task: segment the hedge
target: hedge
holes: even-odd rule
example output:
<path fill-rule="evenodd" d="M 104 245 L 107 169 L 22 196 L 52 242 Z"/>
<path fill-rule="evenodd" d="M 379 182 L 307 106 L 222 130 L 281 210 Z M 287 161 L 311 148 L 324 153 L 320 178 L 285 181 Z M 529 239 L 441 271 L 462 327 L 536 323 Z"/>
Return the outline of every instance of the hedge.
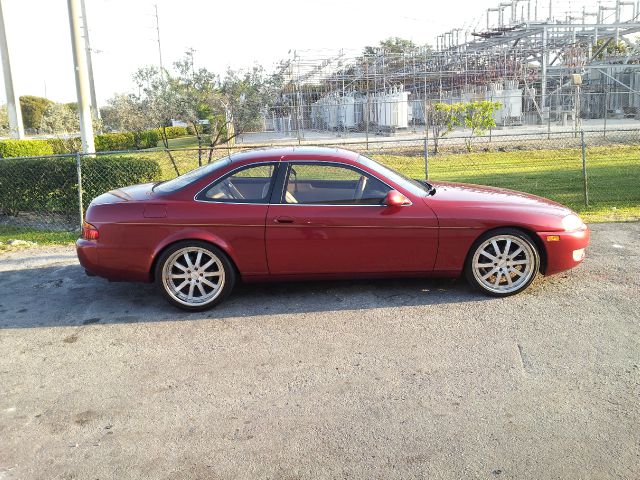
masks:
<path fill-rule="evenodd" d="M 186 136 L 189 134 L 187 127 L 177 126 L 172 126 L 170 127 L 166 127 L 165 130 L 168 139 L 179 138 L 177 137 Z M 157 132 L 161 132 L 164 129 L 160 128 Z"/>
<path fill-rule="evenodd" d="M 95 147 L 96 151 L 111 151 L 132 150 L 136 149 L 136 135 L 132 132 L 124 132 L 122 133 L 113 133 L 98 135 L 94 137 Z"/>
<path fill-rule="evenodd" d="M 52 147 L 47 140 L 5 140 L 0 142 L 0 158 L 21 157 L 52 155 L 54 151 Z"/>
<path fill-rule="evenodd" d="M 61 214 L 71 216 L 78 215 L 78 200 L 76 159 L 72 157 L 62 158 L 43 158 L 16 160 L 10 159 L 0 160 L 0 212 L 7 215 L 15 215 L 19 213 L 34 213 Z M 92 158 L 82 158 L 82 175 L 84 202 L 85 208 L 93 198 L 112 189 L 134 184 L 156 181 L 161 178 L 161 168 L 158 162 L 154 160 L 123 156 L 100 156 Z"/>

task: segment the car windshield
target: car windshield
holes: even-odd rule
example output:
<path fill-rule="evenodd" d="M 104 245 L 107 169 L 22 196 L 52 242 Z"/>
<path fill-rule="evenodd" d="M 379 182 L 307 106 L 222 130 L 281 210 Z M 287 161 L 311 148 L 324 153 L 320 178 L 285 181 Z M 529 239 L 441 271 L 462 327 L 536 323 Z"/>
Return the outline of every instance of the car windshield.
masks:
<path fill-rule="evenodd" d="M 360 155 L 358 160 L 364 165 L 380 173 L 410 192 L 415 195 L 422 196 L 430 195 L 435 190 L 430 184 L 425 181 L 420 181 L 412 179 L 373 160 L 367 157 Z"/>
<path fill-rule="evenodd" d="M 231 161 L 228 156 L 214 162 L 203 166 L 188 172 L 171 180 L 158 183 L 153 187 L 153 191 L 161 193 L 172 193 L 198 180 L 211 173 L 229 165 Z"/>

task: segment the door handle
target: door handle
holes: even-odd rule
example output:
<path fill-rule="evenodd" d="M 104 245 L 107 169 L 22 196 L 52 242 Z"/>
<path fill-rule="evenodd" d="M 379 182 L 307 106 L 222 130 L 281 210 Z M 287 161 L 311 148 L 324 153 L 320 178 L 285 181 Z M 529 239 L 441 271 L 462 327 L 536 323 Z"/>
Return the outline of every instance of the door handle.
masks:
<path fill-rule="evenodd" d="M 284 216 L 279 216 L 281 217 L 276 217 L 274 220 L 275 223 L 288 224 L 294 223 L 294 219 L 292 217 Z"/>

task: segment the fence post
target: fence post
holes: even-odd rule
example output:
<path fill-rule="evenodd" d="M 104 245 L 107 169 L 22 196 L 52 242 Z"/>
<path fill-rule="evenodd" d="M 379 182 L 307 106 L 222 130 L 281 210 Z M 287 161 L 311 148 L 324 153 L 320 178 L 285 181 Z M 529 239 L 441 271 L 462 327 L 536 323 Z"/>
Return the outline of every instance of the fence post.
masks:
<path fill-rule="evenodd" d="M 588 185 L 586 163 L 586 145 L 585 141 L 584 130 L 581 130 L 581 138 L 582 160 L 582 169 L 583 183 L 584 201 L 586 206 L 589 206 Z"/>
<path fill-rule="evenodd" d="M 424 150 L 425 170 L 425 179 L 428 180 L 429 178 L 429 159 L 428 142 L 428 138 L 429 137 L 425 136 L 424 141 Z"/>
<path fill-rule="evenodd" d="M 82 181 L 81 155 L 81 154 L 78 152 L 76 155 L 77 182 L 78 188 L 79 212 L 80 223 L 80 227 L 82 228 L 84 216 L 83 215 L 83 204 Z"/>

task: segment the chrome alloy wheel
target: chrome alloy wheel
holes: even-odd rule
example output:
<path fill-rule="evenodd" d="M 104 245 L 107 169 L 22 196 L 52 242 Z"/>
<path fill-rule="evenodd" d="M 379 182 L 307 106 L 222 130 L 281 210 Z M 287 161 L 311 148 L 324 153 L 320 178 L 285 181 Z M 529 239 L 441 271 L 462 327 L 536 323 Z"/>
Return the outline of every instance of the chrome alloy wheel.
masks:
<path fill-rule="evenodd" d="M 162 271 L 162 280 L 165 290 L 171 298 L 183 305 L 190 306 L 200 306 L 211 302 L 221 294 L 225 284 L 225 271 L 220 258 L 212 252 L 204 248 L 193 246 L 182 248 L 176 251 L 165 261 Z"/>
<path fill-rule="evenodd" d="M 474 278 L 483 289 L 498 294 L 507 294 L 515 292 L 525 287 L 536 273 L 537 265 L 536 256 L 531 245 L 522 238 L 513 235 L 501 234 L 489 238 L 479 245 L 473 254 L 471 267 Z"/>

